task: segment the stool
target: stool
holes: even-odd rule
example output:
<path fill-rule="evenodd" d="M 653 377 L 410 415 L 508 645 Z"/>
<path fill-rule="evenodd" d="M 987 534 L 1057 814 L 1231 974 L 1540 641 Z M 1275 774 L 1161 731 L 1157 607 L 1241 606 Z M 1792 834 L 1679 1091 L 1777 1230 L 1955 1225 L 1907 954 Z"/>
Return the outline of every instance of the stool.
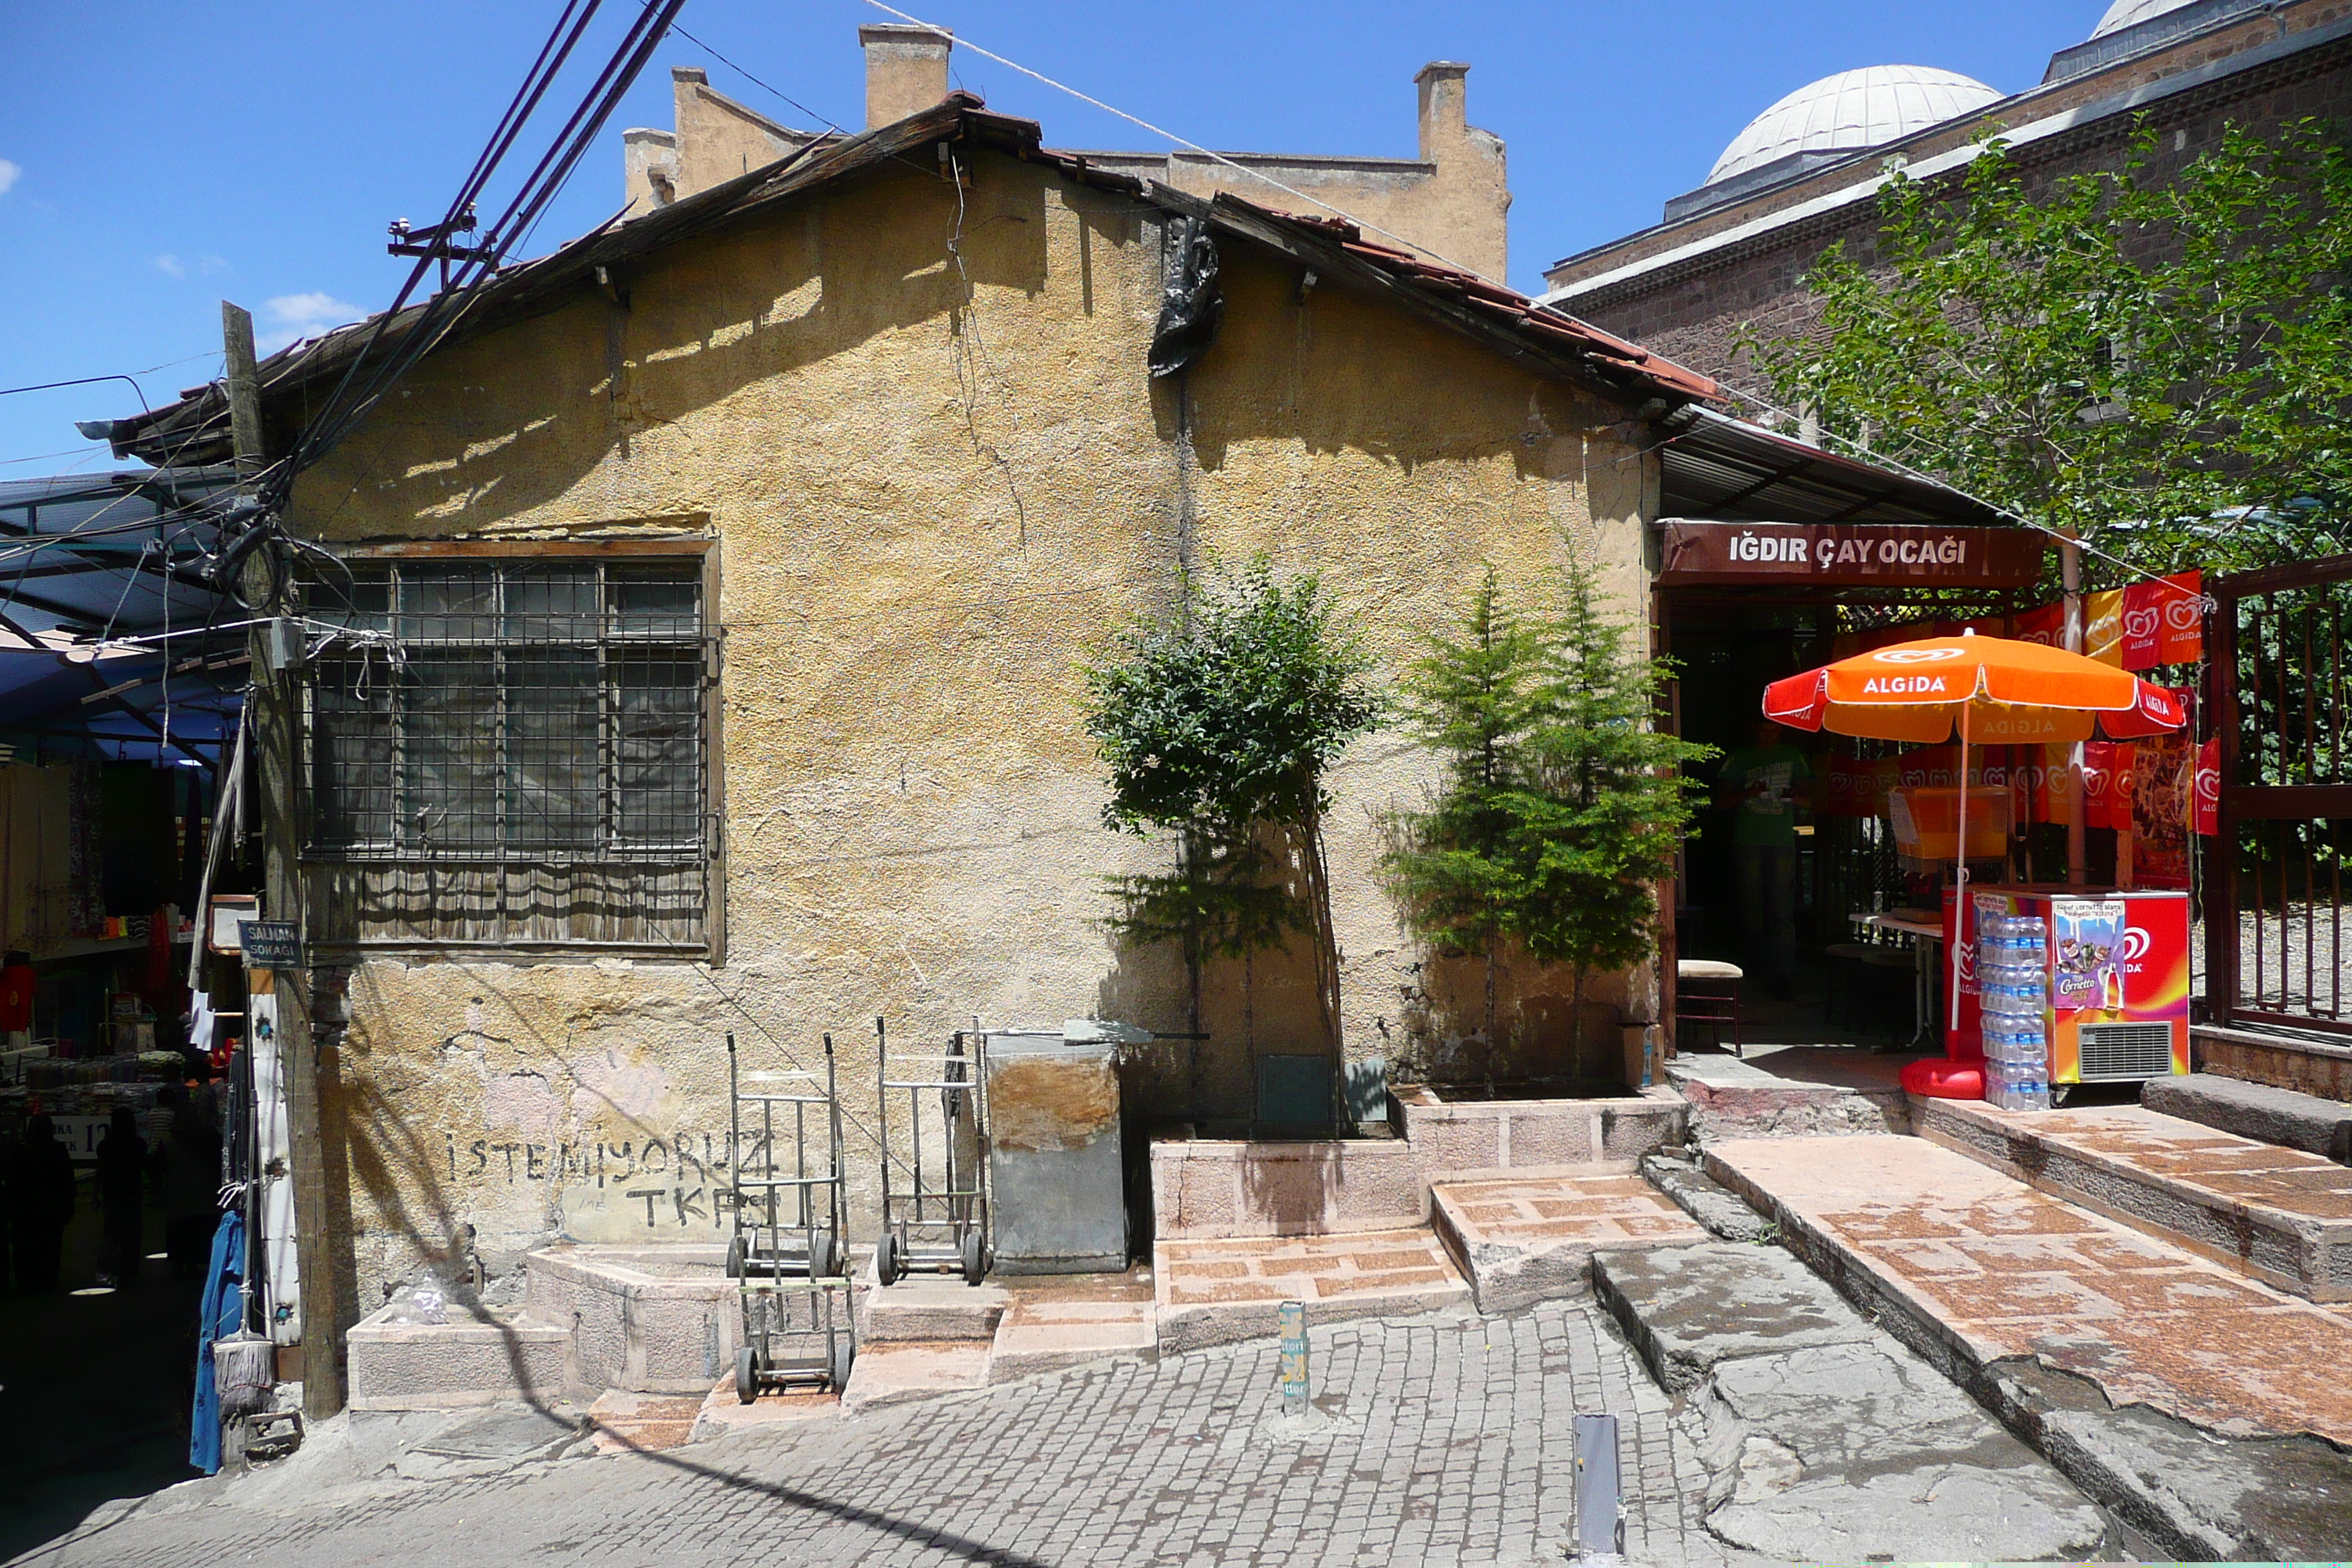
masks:
<path fill-rule="evenodd" d="M 1841 942 L 1828 944 L 1824 950 L 1826 967 L 1824 992 L 1824 1021 L 1833 1026 L 1838 1021 L 1840 999 L 1842 993 L 1851 1010 L 1857 986 L 1864 974 L 1862 968 L 1873 949 L 1870 944 L 1855 942 Z"/>
<path fill-rule="evenodd" d="M 1678 1023 L 1708 1023 L 1715 1046 L 1719 1049 L 1721 1024 L 1730 1023 L 1734 1029 L 1734 1056 L 1744 1056 L 1744 1043 L 1741 1037 L 1740 986 L 1745 972 L 1738 965 L 1725 962 L 1706 960 L 1679 960 L 1676 965 L 1677 980 L 1675 1018 Z"/>

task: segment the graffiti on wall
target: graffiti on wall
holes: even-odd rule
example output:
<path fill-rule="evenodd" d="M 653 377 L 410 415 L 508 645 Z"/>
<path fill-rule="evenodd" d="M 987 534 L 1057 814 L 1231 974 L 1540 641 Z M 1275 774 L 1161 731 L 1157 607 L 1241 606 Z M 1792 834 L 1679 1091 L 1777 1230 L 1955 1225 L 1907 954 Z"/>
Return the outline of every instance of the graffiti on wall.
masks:
<path fill-rule="evenodd" d="M 550 1191 L 562 1217 L 562 1231 L 576 1241 L 609 1241 L 726 1230 L 729 1175 L 737 1155 L 734 1135 L 679 1129 L 667 1137 L 541 1142 L 502 1134 L 468 1138 L 452 1131 L 444 1132 L 446 1173 L 453 1185 L 527 1190 L 536 1185 Z M 740 1155 L 748 1170 L 769 1174 L 771 1144 L 766 1133 L 751 1131 L 741 1135 Z M 789 1142 L 777 1152 L 776 1173 L 793 1174 L 793 1152 Z"/>

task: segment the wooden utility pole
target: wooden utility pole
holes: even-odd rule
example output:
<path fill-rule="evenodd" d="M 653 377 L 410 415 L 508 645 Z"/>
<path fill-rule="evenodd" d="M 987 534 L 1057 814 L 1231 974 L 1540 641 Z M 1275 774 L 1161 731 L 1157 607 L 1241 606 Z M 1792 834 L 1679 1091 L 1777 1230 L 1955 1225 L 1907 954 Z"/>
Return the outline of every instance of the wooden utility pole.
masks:
<path fill-rule="evenodd" d="M 334 1166 L 341 1146 L 328 1137 L 322 1111 L 322 1078 L 331 1080 L 336 1071 L 331 1058 L 323 1063 L 312 1016 L 314 977 L 306 963 L 268 976 L 278 999 L 278 1045 L 286 1073 L 297 1272 L 299 1284 L 304 1415 L 314 1421 L 335 1415 L 345 1404 L 341 1337 L 352 1319 L 332 1215 L 331 1193 L 343 1185 Z M 299 673 L 273 667 L 265 621 L 249 637 L 253 681 L 248 696 L 257 797 L 250 807 L 263 841 L 265 914 L 272 921 L 306 925 L 294 812 L 293 771 L 299 737 Z M 247 481 L 268 465 L 252 323 L 245 309 L 222 301 L 225 372 L 236 468 Z M 249 560 L 248 581 L 261 580 L 266 568 Z"/>
<path fill-rule="evenodd" d="M 258 379 L 252 320 L 248 311 L 229 301 L 221 301 L 224 350 L 224 366 L 236 462 L 241 476 L 248 476 L 261 468 L 264 460 Z"/>

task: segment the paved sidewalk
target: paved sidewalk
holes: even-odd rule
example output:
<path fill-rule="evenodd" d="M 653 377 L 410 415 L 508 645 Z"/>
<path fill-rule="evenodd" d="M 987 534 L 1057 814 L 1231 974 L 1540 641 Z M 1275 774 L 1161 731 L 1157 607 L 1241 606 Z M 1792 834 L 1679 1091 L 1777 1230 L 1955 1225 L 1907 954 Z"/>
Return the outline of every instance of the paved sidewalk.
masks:
<path fill-rule="evenodd" d="M 1574 1414 L 1604 1410 L 1621 1416 L 1629 1557 L 1641 1563 L 1717 1565 L 1734 1560 L 1701 1526 L 1706 1488 L 1696 1417 L 1670 1415 L 1667 1400 L 1591 1304 L 1550 1304 L 1507 1320 L 1454 1317 L 1361 1321 L 1314 1332 L 1316 1387 L 1328 1429 L 1287 1440 L 1276 1433 L 1276 1346 L 1260 1341 L 1141 1363 L 1103 1364 L 851 1420 L 791 1423 L 659 1454 L 559 1459 L 488 1478 L 410 1486 L 264 1471 L 231 1486 L 178 1488 L 31 1562 L 124 1568 L 201 1568 L 251 1561 L 282 1568 L 421 1568 L 435 1563 L 552 1561 L 631 1564 L 1003 1564 L 1363 1565 L 1557 1563 L 1570 1526 Z"/>
<path fill-rule="evenodd" d="M 2133 1228 L 2063 1203 L 1924 1138 L 1867 1137 L 1738 1141 L 1710 1147 L 1707 1165 L 1738 1189 L 1763 1193 L 1927 1321 L 1965 1344 L 1977 1364 L 2027 1356 L 2092 1381 L 2116 1405 L 2143 1404 L 2231 1437 L 2311 1433 L 2339 1444 L 2352 1443 L 2352 1310 L 2318 1305 L 2284 1293 Z"/>

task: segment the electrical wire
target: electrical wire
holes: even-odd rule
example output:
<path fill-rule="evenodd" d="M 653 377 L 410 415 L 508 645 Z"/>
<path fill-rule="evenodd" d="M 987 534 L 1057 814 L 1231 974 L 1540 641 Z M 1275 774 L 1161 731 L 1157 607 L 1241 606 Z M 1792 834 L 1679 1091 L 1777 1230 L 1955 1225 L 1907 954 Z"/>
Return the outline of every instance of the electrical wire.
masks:
<path fill-rule="evenodd" d="M 1449 258 L 1425 245 L 1389 230 L 1231 158 L 1159 126 L 979 45 L 951 30 L 917 18 L 879 0 L 866 0 L 866 4 L 906 23 L 954 37 L 955 46 L 1003 65 L 1075 99 L 1337 216 L 1364 231 L 1382 237 L 1464 274 L 1507 289 L 1509 284 Z"/>
<path fill-rule="evenodd" d="M 384 360 L 371 366 L 369 356 L 400 317 L 438 258 L 423 255 L 392 305 L 380 314 L 321 411 L 310 421 L 300 443 L 259 490 L 272 510 L 282 510 L 294 475 L 314 463 L 356 425 L 417 359 L 433 350 L 463 316 L 499 266 L 552 199 L 636 77 L 683 5 L 683 0 L 662 0 L 641 9 L 622 41 L 554 135 L 504 210 L 482 231 L 486 237 L 450 270 L 449 285 L 428 299 Z M 472 207 L 591 20 L 601 0 L 571 0 L 523 86 L 451 206 L 442 227 L 446 234 Z"/>
<path fill-rule="evenodd" d="M 702 38 L 674 23 L 670 31 L 702 49 L 722 64 L 815 122 L 840 135 L 846 136 L 850 134 L 839 125 L 756 76 Z M 640 0 L 649 6 L 655 0 Z"/>

